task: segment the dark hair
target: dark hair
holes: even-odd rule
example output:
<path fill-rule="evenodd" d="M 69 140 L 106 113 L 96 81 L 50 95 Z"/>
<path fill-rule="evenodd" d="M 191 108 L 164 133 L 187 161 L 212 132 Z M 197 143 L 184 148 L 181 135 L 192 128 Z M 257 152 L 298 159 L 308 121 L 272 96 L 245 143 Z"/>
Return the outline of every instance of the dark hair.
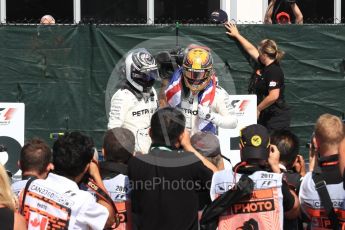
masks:
<path fill-rule="evenodd" d="M 105 157 L 106 161 L 118 162 L 127 163 L 127 162 L 132 155 L 134 151 L 135 143 L 135 138 L 133 133 L 129 130 L 125 128 L 113 128 L 113 129 L 106 131 L 103 142 L 103 148 L 105 152 Z"/>
<path fill-rule="evenodd" d="M 291 169 L 296 158 L 299 152 L 299 140 L 297 136 L 290 131 L 288 130 L 282 130 L 280 131 L 275 131 L 271 136 L 271 144 L 272 144 L 276 145 L 280 153 L 280 160 L 284 165 L 287 169 Z"/>
<path fill-rule="evenodd" d="M 22 147 L 20 154 L 20 163 L 21 169 L 24 173 L 28 171 L 32 171 L 36 172 L 40 174 L 44 173 L 48 165 L 48 164 L 52 162 L 52 153 L 50 147 L 42 140 L 38 138 L 34 138 L 30 140 Z"/>
<path fill-rule="evenodd" d="M 154 113 L 151 119 L 151 136 L 153 144 L 169 146 L 174 146 L 178 141 L 180 135 L 184 132 L 185 126 L 185 117 L 182 112 L 174 108 L 166 107 L 167 108 L 160 109 Z"/>
<path fill-rule="evenodd" d="M 94 148 L 93 142 L 91 138 L 79 132 L 72 132 L 59 137 L 55 142 L 53 146 L 53 162 L 55 167 L 54 172 L 60 175 L 70 178 L 74 178 L 82 173 L 88 163 L 90 163 L 93 157 L 94 151 L 93 146 Z"/>

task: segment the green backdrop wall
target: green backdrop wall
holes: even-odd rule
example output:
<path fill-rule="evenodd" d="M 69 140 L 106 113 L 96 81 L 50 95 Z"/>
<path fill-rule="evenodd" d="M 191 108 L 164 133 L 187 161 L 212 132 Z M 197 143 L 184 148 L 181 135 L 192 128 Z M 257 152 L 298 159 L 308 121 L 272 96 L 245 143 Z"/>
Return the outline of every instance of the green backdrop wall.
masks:
<path fill-rule="evenodd" d="M 123 54 L 134 47 L 144 45 L 154 53 L 160 50 L 172 50 L 177 44 L 183 46 L 188 43 L 197 43 L 209 46 L 218 57 L 216 65 L 220 72 L 227 74 L 219 74 L 220 84 L 231 94 L 246 94 L 247 83 L 252 71 L 247 60 L 235 42 L 227 37 L 222 26 L 180 26 L 178 41 L 175 36 L 176 30 L 174 25 L 146 26 L 70 25 L 41 26 L 26 25 L 1 25 L 0 33 L 0 102 L 24 102 L 26 106 L 26 138 L 37 136 L 49 140 L 49 134 L 53 132 L 63 132 L 67 127 L 71 130 L 82 130 L 91 135 L 99 147 L 107 123 L 105 95 L 109 78 Z M 282 67 L 285 73 L 287 86 L 286 95 L 293 112 L 292 128 L 301 139 L 302 145 L 309 139 L 315 121 L 320 114 L 328 112 L 340 116 L 345 109 L 345 73 L 344 69 L 345 59 L 345 25 L 239 25 L 239 30 L 251 41 L 256 43 L 265 38 L 274 39 L 286 54 L 282 62 Z"/>

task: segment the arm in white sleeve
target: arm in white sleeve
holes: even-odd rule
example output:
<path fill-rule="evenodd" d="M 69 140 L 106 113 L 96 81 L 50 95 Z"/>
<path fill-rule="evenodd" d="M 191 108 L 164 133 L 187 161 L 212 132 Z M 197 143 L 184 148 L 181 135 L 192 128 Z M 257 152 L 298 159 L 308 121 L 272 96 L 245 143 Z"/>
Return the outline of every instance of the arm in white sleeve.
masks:
<path fill-rule="evenodd" d="M 238 122 L 234 109 L 231 105 L 229 98 L 229 96 L 225 90 L 220 87 L 217 87 L 218 92 L 216 93 L 217 95 L 214 102 L 212 103 L 216 103 L 216 111 L 211 111 L 211 109 L 209 106 L 205 106 L 199 105 L 198 110 L 199 117 L 200 117 L 211 122 L 217 126 L 222 128 L 226 128 L 231 129 L 236 128 Z"/>
<path fill-rule="evenodd" d="M 109 113 L 109 119 L 107 127 L 110 129 L 117 127 L 121 127 L 124 123 L 129 106 L 128 103 L 129 103 L 128 99 L 129 95 L 127 94 L 130 93 L 126 90 L 119 89 L 113 96 L 111 100 L 111 103 Z"/>

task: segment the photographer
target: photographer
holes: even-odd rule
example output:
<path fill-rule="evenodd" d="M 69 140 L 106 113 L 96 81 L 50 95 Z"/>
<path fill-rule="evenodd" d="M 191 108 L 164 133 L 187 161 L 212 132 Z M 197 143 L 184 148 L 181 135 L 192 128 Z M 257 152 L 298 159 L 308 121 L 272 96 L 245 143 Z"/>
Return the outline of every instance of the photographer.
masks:
<path fill-rule="evenodd" d="M 296 24 L 303 24 L 303 15 L 295 0 L 271 0 L 268 6 L 267 10 L 265 14 L 265 19 L 264 23 L 267 24 L 290 24 L 294 22 Z"/>
<path fill-rule="evenodd" d="M 49 172 L 54 169 L 52 162 L 52 153 L 50 148 L 43 140 L 34 138 L 30 140 L 25 144 L 21 150 L 20 154 L 20 158 L 18 164 L 22 172 L 22 180 L 17 181 L 12 184 L 11 187 L 16 196 L 18 196 L 20 191 L 24 188 L 28 180 L 32 177 L 41 178 L 39 179 L 44 179 L 48 176 Z"/>
<path fill-rule="evenodd" d="M 254 181 L 254 190 L 251 195 L 235 201 L 233 205 L 228 208 L 233 211 L 219 217 L 218 230 L 236 229 L 241 228 L 247 225 L 256 226 L 256 229 L 283 229 L 283 219 L 296 219 L 299 213 L 299 204 L 297 195 L 291 190 L 283 179 L 279 165 L 279 151 L 275 145 L 270 145 L 270 139 L 266 128 L 261 125 L 254 124 L 246 127 L 241 130 L 240 143 L 240 148 L 241 162 L 235 166 L 232 170 L 225 170 L 215 173 L 212 179 L 211 192 L 211 197 L 213 200 L 233 187 L 238 182 L 242 175 L 246 175 Z"/>
<path fill-rule="evenodd" d="M 26 219 L 29 224 L 28 229 L 36 229 L 38 218 L 41 222 L 40 229 L 101 229 L 111 227 L 115 220 L 113 210 L 109 204 L 102 200 L 96 202 L 95 198 L 89 192 L 80 190 L 78 186 L 87 172 L 99 186 L 104 188 L 97 165 L 92 160 L 94 152 L 92 139 L 78 132 L 72 132 L 60 137 L 54 144 L 53 149 L 53 163 L 55 167 L 54 172 L 48 174 L 48 176 L 45 180 L 41 179 L 31 180 L 27 182 L 28 185 L 21 194 L 23 201 L 22 211 Z"/>
<path fill-rule="evenodd" d="M 288 130 L 283 130 L 274 132 L 271 136 L 271 144 L 275 145 L 279 151 L 280 155 L 279 160 L 280 164 L 279 165 L 284 177 L 290 188 L 298 195 L 301 182 L 306 173 L 305 163 L 303 157 L 304 156 L 299 155 L 299 139 L 295 134 Z M 297 218 L 294 220 L 284 221 L 284 229 L 290 229 L 288 230 L 298 229 L 302 229 L 302 222 Z"/>
<path fill-rule="evenodd" d="M 318 119 L 315 125 L 315 134 L 312 140 L 313 148 L 315 148 L 315 157 L 317 160 L 314 164 L 313 171 L 306 174 L 301 184 L 299 196 L 301 204 L 301 208 L 306 217 L 306 221 L 311 229 L 339 229 L 339 227 L 344 225 L 345 220 L 343 217 L 344 209 L 345 191 L 343 187 L 343 179 L 339 170 L 339 155 L 338 153 L 340 144 L 344 137 L 344 127 L 341 119 L 336 116 L 329 114 L 323 114 Z"/>
<path fill-rule="evenodd" d="M 103 146 L 102 151 L 104 155 L 105 161 L 100 162 L 99 166 L 104 185 L 115 205 L 121 217 L 119 228 L 128 230 L 131 229 L 131 223 L 130 202 L 129 198 L 130 188 L 128 176 L 128 168 L 127 164 L 129 160 L 133 156 L 135 144 L 135 138 L 133 133 L 129 130 L 125 128 L 121 128 L 117 127 L 106 131 L 103 141 Z"/>
<path fill-rule="evenodd" d="M 179 229 L 198 230 L 198 209 L 199 205 L 198 192 L 199 188 L 207 188 L 208 181 L 210 181 L 212 176 L 212 171 L 203 165 L 208 161 L 191 146 L 189 134 L 185 129 L 186 120 L 182 112 L 174 108 L 167 107 L 157 111 L 151 118 L 151 124 L 150 135 L 152 140 L 152 144 L 149 153 L 130 158 L 128 165 L 128 174 L 132 187 L 131 195 L 133 219 L 133 223 L 139 230 L 150 230 L 157 229 L 172 230 Z"/>

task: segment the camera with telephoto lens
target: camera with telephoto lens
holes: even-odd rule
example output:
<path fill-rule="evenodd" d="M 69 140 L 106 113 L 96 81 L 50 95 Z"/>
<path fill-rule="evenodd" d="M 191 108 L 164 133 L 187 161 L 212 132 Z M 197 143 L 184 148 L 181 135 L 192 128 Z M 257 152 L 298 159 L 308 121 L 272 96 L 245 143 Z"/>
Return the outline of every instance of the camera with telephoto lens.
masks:
<path fill-rule="evenodd" d="M 164 51 L 160 52 L 155 55 L 155 58 L 159 66 L 160 77 L 163 79 L 169 79 L 175 71 L 175 70 L 181 66 L 182 66 L 183 60 L 185 53 L 185 49 L 180 47 L 177 47 L 173 49 L 168 51 Z"/>

